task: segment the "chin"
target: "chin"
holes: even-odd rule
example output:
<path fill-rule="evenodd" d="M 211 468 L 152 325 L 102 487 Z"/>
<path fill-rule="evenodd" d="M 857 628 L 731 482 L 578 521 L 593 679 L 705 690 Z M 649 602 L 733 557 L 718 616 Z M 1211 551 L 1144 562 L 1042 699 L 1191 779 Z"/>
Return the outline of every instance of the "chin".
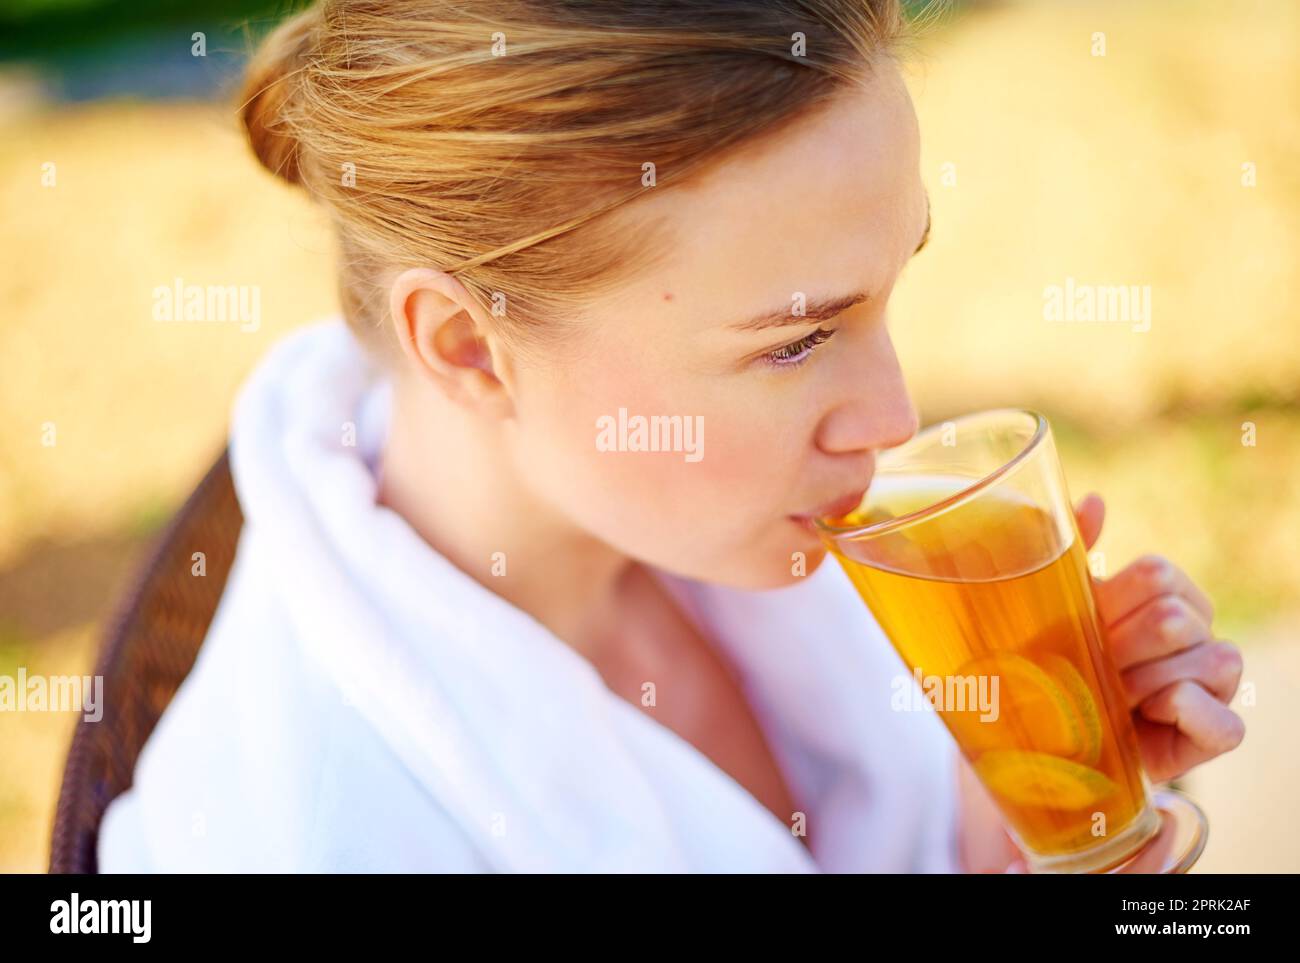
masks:
<path fill-rule="evenodd" d="M 760 591 L 787 588 L 802 582 L 812 575 L 826 562 L 828 551 L 823 545 L 792 544 L 770 556 L 771 564 L 761 564 L 716 571 L 700 578 L 701 581 L 747 591 Z M 796 562 L 792 557 L 795 552 L 804 552 L 802 574 L 794 574 Z"/>

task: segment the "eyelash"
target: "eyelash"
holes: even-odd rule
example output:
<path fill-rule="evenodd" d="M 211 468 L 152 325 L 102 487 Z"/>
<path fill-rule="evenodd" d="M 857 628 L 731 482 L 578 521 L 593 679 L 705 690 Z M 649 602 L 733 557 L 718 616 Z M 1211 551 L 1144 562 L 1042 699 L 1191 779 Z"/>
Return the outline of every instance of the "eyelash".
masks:
<path fill-rule="evenodd" d="M 828 330 L 819 328 L 799 340 L 767 353 L 763 357 L 766 364 L 777 368 L 797 367 L 804 363 L 816 347 L 830 339 L 838 329 Z"/>

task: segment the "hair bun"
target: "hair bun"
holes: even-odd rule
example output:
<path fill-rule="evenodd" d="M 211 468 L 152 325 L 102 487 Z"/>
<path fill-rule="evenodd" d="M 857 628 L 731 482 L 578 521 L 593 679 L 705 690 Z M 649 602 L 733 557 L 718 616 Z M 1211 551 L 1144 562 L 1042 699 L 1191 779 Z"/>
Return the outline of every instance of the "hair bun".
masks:
<path fill-rule="evenodd" d="M 240 116 L 251 148 L 263 166 L 273 174 L 291 184 L 301 185 L 300 145 L 292 112 L 301 80 L 300 70 L 313 48 L 320 19 L 319 6 L 312 6 L 282 21 L 265 38 L 248 63 L 240 92 Z"/>

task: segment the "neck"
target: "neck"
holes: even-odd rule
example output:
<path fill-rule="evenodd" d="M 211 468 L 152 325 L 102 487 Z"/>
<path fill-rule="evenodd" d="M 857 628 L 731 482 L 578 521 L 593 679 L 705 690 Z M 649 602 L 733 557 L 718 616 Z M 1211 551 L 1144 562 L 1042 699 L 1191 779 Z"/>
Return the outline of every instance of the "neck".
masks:
<path fill-rule="evenodd" d="M 380 467 L 378 502 L 399 514 L 426 543 L 483 586 L 530 615 L 589 660 L 597 658 L 600 641 L 616 633 L 621 590 L 634 566 L 632 560 L 562 517 L 525 486 L 505 444 L 501 422 L 477 418 L 427 388 L 396 381 L 394 387 L 391 421 Z"/>

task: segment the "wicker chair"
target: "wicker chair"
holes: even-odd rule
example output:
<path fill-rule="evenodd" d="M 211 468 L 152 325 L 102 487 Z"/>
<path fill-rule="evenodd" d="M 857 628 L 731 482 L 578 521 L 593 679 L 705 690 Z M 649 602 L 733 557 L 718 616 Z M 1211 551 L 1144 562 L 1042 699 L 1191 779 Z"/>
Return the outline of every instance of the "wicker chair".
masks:
<path fill-rule="evenodd" d="M 243 520 L 229 469 L 228 451 L 224 450 L 159 538 L 135 583 L 108 624 L 95 670 L 104 680 L 103 716 L 99 722 L 78 721 L 67 759 L 53 827 L 50 862 L 50 873 L 97 873 L 97 842 L 101 819 L 110 801 L 131 785 L 137 757 L 161 715 L 193 665 L 221 597 L 232 562 Z M 192 575 L 193 552 L 205 553 L 206 577 Z"/>

